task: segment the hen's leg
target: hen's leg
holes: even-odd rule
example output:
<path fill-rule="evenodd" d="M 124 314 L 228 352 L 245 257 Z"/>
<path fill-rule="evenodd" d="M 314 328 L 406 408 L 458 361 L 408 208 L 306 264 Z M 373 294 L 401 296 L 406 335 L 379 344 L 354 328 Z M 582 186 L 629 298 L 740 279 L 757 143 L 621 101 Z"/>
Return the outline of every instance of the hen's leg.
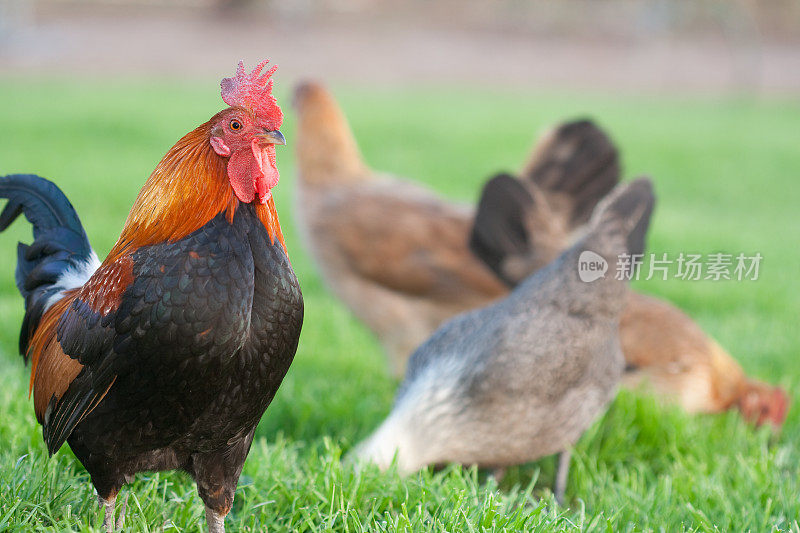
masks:
<path fill-rule="evenodd" d="M 557 501 L 560 505 L 564 505 L 564 498 L 568 477 L 571 455 L 571 450 L 566 450 L 558 453 L 558 462 L 554 489 L 554 493 Z"/>
<path fill-rule="evenodd" d="M 506 467 L 497 467 L 491 471 L 490 475 L 495 481 L 499 485 L 505 476 L 506 472 Z"/>

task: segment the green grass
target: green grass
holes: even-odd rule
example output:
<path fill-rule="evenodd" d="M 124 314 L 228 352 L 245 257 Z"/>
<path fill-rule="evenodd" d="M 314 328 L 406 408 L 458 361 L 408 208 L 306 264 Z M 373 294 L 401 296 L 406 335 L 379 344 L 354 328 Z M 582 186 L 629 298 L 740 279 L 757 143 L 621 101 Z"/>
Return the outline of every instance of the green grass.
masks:
<path fill-rule="evenodd" d="M 511 470 L 500 487 L 480 472 L 455 466 L 406 478 L 369 469 L 357 474 L 339 459 L 389 411 L 395 387 L 376 341 L 323 287 L 293 228 L 291 194 L 294 170 L 291 149 L 278 151 L 282 180 L 275 193 L 291 256 L 306 298 L 306 320 L 296 361 L 258 430 L 227 524 L 231 531 L 345 531 L 754 530 L 800 530 L 800 414 L 792 409 L 782 435 L 750 428 L 735 414 L 692 417 L 637 394 L 623 392 L 608 412 L 578 443 L 569 484 L 567 509 L 555 506 L 549 491 L 555 469 L 552 457 Z M 608 128 L 623 149 L 626 178 L 646 172 L 655 178 L 659 200 L 649 242 L 652 252 L 761 252 L 765 259 L 757 282 L 637 282 L 639 289 L 668 298 L 689 312 L 756 376 L 785 386 L 798 404 L 800 333 L 800 252 L 799 248 L 800 106 L 797 102 L 511 91 L 497 92 L 451 87 L 370 90 L 344 87 L 337 91 L 371 166 L 422 181 L 449 197 L 473 203 L 483 179 L 496 170 L 518 168 L 539 130 L 562 118 L 590 114 Z M 102 257 L 116 240 L 130 205 L 147 175 L 173 141 L 221 108 L 214 79 L 202 83 L 82 82 L 38 78 L 0 81 L 0 132 L 0 173 L 35 172 L 56 180 L 76 207 L 98 254 Z M 66 447 L 49 461 L 27 395 L 28 371 L 15 351 L 23 304 L 14 286 L 15 242 L 31 239 L 28 225 L 20 222 L 0 237 L 0 375 L 0 530 L 98 530 L 101 519 L 87 475 Z M 139 475 L 132 486 L 127 525 L 132 531 L 197 530 L 204 527 L 203 508 L 190 479 L 178 473 Z M 286 138 L 293 139 L 293 117 L 287 105 Z"/>

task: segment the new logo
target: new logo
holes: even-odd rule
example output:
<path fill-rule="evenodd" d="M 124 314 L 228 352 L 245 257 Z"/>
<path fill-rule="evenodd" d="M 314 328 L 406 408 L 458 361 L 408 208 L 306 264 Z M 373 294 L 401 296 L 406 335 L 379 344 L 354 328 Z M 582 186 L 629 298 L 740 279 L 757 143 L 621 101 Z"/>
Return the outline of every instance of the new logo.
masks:
<path fill-rule="evenodd" d="M 591 282 L 604 277 L 608 269 L 608 263 L 600 254 L 587 250 L 581 253 L 578 260 L 578 272 L 580 280 L 584 282 Z"/>

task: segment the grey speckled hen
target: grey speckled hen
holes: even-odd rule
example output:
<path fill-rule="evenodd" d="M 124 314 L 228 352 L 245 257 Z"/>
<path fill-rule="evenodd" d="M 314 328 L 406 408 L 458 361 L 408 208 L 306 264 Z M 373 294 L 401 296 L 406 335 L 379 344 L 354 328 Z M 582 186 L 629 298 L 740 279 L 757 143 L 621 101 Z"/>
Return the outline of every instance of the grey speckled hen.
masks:
<path fill-rule="evenodd" d="M 651 182 L 642 178 L 616 188 L 596 209 L 585 236 L 548 266 L 530 276 L 505 299 L 487 307 L 457 316 L 438 329 L 413 355 L 390 416 L 355 451 L 359 461 L 372 461 L 382 468 L 390 466 L 396 454 L 398 470 L 407 474 L 428 465 L 454 462 L 498 468 L 527 462 L 562 451 L 555 494 L 562 498 L 569 461 L 568 450 L 603 411 L 614 396 L 624 365 L 618 338 L 618 323 L 627 292 L 627 281 L 617 280 L 616 263 L 621 254 L 641 253 L 654 201 Z M 578 269 L 579 257 L 585 249 L 597 253 L 609 263 L 604 277 L 590 282 L 581 281 Z"/>

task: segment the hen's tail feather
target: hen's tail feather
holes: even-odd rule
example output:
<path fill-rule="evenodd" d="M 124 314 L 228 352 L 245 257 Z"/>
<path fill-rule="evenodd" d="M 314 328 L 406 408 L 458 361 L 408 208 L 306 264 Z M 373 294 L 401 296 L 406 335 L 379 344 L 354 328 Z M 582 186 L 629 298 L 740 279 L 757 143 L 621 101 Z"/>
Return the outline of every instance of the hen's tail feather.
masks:
<path fill-rule="evenodd" d="M 569 245 L 573 234 L 588 221 L 597 203 L 618 184 L 620 171 L 618 151 L 612 141 L 602 130 L 589 120 L 576 120 L 559 126 L 537 144 L 519 179 L 507 174 L 499 174 L 487 182 L 480 197 L 470 237 L 470 248 L 500 279 L 510 286 L 514 286 L 555 257 Z"/>
<path fill-rule="evenodd" d="M 619 183 L 620 168 L 618 151 L 609 136 L 590 120 L 582 119 L 565 123 L 558 127 L 537 146 L 529 162 L 522 171 L 522 177 L 546 193 L 559 193 L 569 197 L 568 225 L 572 227 L 579 226 L 588 220 L 597 203 Z"/>
<path fill-rule="evenodd" d="M 520 181 L 508 174 L 498 174 L 485 184 L 477 208 L 469 243 L 470 249 L 506 283 L 512 286 L 516 281 L 507 276 L 503 267 L 503 262 L 508 255 L 526 254 L 531 246 L 530 236 L 524 221 L 527 212 L 534 207 L 535 200 Z"/>
<path fill-rule="evenodd" d="M 645 240 L 655 202 L 655 197 L 652 183 L 649 178 L 641 177 L 633 181 L 620 185 L 598 204 L 590 223 L 590 233 L 613 232 L 620 232 L 626 236 L 626 245 L 627 253 L 631 255 L 638 255 L 643 253 L 645 248 Z"/>
<path fill-rule="evenodd" d="M 0 233 L 6 229 L 22 213 L 33 226 L 34 242 L 30 245 L 19 243 L 17 254 L 18 259 L 15 277 L 17 286 L 25 301 L 25 315 L 20 332 L 19 347 L 21 355 L 27 358 L 28 344 L 44 312 L 58 297 L 62 291 L 82 285 L 99 264 L 76 212 L 61 190 L 53 183 L 36 175 L 15 174 L 0 177 L 0 198 L 9 199 L 0 215 Z"/>

